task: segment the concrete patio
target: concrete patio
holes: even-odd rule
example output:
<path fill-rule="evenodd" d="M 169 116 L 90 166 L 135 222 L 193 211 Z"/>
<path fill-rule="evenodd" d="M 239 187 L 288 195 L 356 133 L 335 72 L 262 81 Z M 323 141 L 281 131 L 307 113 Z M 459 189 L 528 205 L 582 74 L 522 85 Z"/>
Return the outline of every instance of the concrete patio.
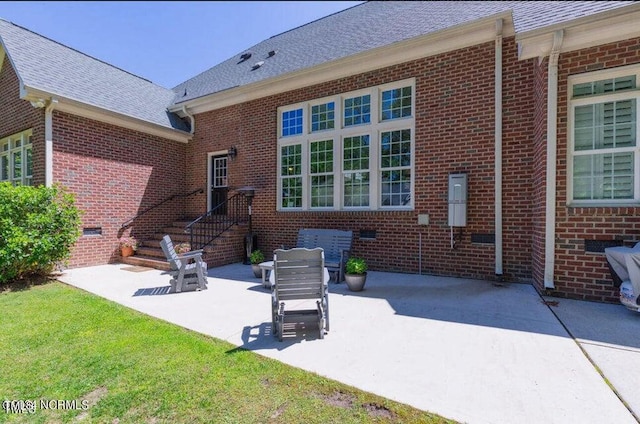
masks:
<path fill-rule="evenodd" d="M 209 270 L 209 290 L 168 295 L 169 276 L 158 270 L 116 264 L 67 270 L 59 280 L 150 315 L 229 342 L 239 347 L 454 420 L 471 423 L 637 423 L 640 413 L 640 314 L 633 314 L 620 305 L 608 305 L 560 299 L 542 299 L 531 285 L 510 283 L 500 287 L 484 281 L 370 271 L 365 290 L 358 293 L 349 292 L 344 284 L 330 284 L 330 307 L 331 331 L 320 341 L 316 330 L 294 336 L 280 343 L 271 333 L 270 291 L 264 288 L 247 265 L 234 264 Z"/>

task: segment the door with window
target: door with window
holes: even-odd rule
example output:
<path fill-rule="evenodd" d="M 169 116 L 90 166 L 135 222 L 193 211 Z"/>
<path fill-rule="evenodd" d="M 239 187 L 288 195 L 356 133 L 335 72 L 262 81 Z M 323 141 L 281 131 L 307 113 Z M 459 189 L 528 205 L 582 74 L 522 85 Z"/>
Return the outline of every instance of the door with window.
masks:
<path fill-rule="evenodd" d="M 227 155 L 221 155 L 219 156 L 212 156 L 210 163 L 210 174 L 211 178 L 210 195 L 210 209 L 213 210 L 215 209 L 214 213 L 218 215 L 226 215 L 227 211 L 226 202 L 228 193 L 227 172 L 227 162 L 228 158 Z"/>

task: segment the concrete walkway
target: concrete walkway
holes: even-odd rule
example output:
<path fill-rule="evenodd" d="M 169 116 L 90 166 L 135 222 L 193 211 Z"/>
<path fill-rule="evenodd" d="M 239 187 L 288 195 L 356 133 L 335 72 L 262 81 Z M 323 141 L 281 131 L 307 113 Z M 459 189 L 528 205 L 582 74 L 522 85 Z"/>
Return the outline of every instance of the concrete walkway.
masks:
<path fill-rule="evenodd" d="M 640 314 L 633 314 L 621 306 L 556 299 L 558 306 L 548 306 L 531 285 L 513 284 L 498 288 L 489 282 L 441 277 L 375 272 L 370 272 L 365 290 L 358 293 L 349 292 L 344 284 L 330 284 L 330 307 L 331 331 L 321 341 L 315 331 L 286 338 L 281 344 L 271 333 L 270 291 L 261 286 L 248 265 L 234 264 L 209 270 L 209 291 L 167 294 L 169 277 L 160 271 L 124 265 L 110 265 L 67 270 L 60 280 L 142 312 L 223 340 L 257 353 L 415 407 L 465 423 L 594 423 L 639 424 L 630 408 L 640 417 Z M 600 368 L 615 389 L 610 388 L 591 360 Z"/>

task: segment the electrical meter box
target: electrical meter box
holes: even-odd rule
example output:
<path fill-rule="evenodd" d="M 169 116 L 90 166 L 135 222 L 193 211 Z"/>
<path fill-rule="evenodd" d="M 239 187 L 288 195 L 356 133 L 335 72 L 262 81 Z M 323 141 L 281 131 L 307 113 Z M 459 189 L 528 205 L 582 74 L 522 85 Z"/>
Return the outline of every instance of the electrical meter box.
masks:
<path fill-rule="evenodd" d="M 448 224 L 452 227 L 462 227 L 466 226 L 467 216 L 467 174 L 461 173 L 457 174 L 449 174 L 448 199 Z"/>

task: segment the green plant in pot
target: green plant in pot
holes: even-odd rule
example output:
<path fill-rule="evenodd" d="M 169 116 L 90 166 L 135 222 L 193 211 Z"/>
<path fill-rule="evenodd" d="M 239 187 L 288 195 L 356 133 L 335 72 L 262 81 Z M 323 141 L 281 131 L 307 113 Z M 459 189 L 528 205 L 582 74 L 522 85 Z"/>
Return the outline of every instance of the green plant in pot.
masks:
<path fill-rule="evenodd" d="M 251 254 L 250 253 L 249 260 L 251 264 L 254 275 L 257 278 L 261 278 L 262 274 L 261 269 L 258 265 L 266 260 L 263 253 L 259 249 L 255 249 Z"/>
<path fill-rule="evenodd" d="M 347 260 L 345 267 L 345 281 L 348 287 L 352 291 L 362 291 L 364 287 L 366 280 L 367 272 L 366 272 L 368 268 L 366 262 L 363 258 L 352 257 Z"/>

